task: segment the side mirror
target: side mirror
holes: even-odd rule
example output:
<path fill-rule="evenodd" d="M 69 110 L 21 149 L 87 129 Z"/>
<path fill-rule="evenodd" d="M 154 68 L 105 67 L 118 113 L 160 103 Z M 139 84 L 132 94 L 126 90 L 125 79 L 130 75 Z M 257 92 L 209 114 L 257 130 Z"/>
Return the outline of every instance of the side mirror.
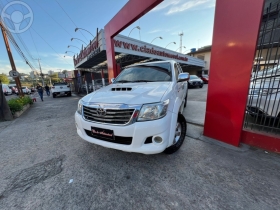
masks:
<path fill-rule="evenodd" d="M 189 73 L 180 73 L 178 76 L 178 81 L 176 82 L 182 82 L 190 80 L 189 79 Z"/>
<path fill-rule="evenodd" d="M 111 78 L 111 82 L 112 84 L 115 80 L 115 78 Z"/>

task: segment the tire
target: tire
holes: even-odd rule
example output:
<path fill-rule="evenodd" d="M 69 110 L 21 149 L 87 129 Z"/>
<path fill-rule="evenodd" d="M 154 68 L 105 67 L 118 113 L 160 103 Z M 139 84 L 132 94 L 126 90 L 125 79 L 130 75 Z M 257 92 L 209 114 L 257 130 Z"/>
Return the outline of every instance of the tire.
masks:
<path fill-rule="evenodd" d="M 182 114 L 178 114 L 178 116 L 176 129 L 175 133 L 177 130 L 177 128 L 181 129 L 180 136 L 177 136 L 177 140 L 175 135 L 174 139 L 174 144 L 164 150 L 164 153 L 168 154 L 172 154 L 176 152 L 182 145 L 185 139 L 187 128 L 186 120 Z M 178 125 L 179 123 L 180 127 Z"/>
<path fill-rule="evenodd" d="M 53 93 L 52 96 L 53 94 L 53 98 L 56 98 L 56 94 Z"/>
<path fill-rule="evenodd" d="M 203 84 L 198 87 L 202 88 L 203 86 Z"/>
<path fill-rule="evenodd" d="M 71 92 L 66 95 L 70 97 L 72 96 Z"/>
<path fill-rule="evenodd" d="M 184 104 L 184 108 L 186 108 L 187 103 L 188 91 L 187 91 Z"/>

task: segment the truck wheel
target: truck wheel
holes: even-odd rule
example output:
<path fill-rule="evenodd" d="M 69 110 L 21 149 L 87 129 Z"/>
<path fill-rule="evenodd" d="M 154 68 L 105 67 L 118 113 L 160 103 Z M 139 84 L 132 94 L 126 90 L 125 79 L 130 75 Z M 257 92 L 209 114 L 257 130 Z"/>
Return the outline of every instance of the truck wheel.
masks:
<path fill-rule="evenodd" d="M 53 93 L 52 96 L 53 94 L 53 98 L 56 98 L 56 94 Z"/>
<path fill-rule="evenodd" d="M 176 152 L 182 145 L 184 141 L 186 135 L 187 127 L 186 121 L 183 115 L 182 114 L 178 114 L 177 125 L 176 124 L 175 136 L 173 141 L 173 145 L 172 145 L 164 150 L 164 153 L 168 154 L 172 154 Z"/>

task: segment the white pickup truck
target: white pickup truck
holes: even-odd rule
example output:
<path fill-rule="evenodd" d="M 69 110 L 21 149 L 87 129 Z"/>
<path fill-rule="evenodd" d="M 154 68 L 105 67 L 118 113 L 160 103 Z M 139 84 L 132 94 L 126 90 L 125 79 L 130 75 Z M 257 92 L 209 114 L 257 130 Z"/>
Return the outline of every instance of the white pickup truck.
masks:
<path fill-rule="evenodd" d="M 174 153 L 180 148 L 184 141 L 186 133 L 186 121 L 182 113 L 186 104 L 188 89 L 187 81 L 189 78 L 189 73 L 183 73 L 179 64 L 174 61 L 159 61 L 139 64 L 130 66 L 123 70 L 117 78 L 112 80 L 112 84 L 85 96 L 78 103 L 78 108 L 75 114 L 75 120 L 78 135 L 83 139 L 89 142 L 103 146 L 129 152 L 134 152 L 146 154 L 154 154 L 164 152 L 168 154 Z"/>
<path fill-rule="evenodd" d="M 51 91 L 53 98 L 55 98 L 59 95 L 60 96 L 65 96 L 63 95 L 71 96 L 71 89 L 69 84 L 65 82 L 59 82 L 57 83 L 53 83 L 53 85 L 51 89 Z"/>

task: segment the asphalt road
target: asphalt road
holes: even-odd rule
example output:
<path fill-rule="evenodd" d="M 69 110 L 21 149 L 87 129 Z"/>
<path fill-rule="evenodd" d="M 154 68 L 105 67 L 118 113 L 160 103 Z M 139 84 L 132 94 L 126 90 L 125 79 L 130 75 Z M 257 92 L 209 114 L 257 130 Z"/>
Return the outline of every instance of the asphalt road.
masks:
<path fill-rule="evenodd" d="M 203 127 L 188 125 L 188 135 L 193 137 L 186 137 L 185 141 L 180 150 L 172 155 L 159 154 L 150 156 L 141 154 L 129 153 L 101 147 L 82 140 L 76 133 L 74 115 L 79 97 L 72 96 L 59 98 L 45 97 L 44 102 L 38 101 L 19 118 L 0 128 L 0 209 L 51 209 L 107 209 L 207 209 L 279 209 L 280 203 L 280 163 L 278 155 L 266 153 L 262 150 L 242 149 L 237 149 L 199 140 L 195 136 L 201 134 Z M 191 89 L 188 97 L 195 97 L 202 89 Z"/>
<path fill-rule="evenodd" d="M 5 96 L 5 97 L 7 101 L 13 98 L 19 97 L 15 94 L 13 94 L 11 95 Z"/>

